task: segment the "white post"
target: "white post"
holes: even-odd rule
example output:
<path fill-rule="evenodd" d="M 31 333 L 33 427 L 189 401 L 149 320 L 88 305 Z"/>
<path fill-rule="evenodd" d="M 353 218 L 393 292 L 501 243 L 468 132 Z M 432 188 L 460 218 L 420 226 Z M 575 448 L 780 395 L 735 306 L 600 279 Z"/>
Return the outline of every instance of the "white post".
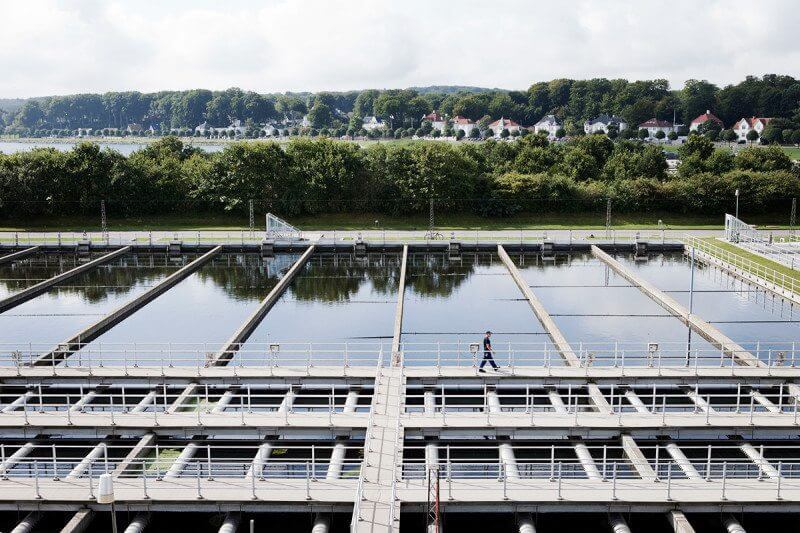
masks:
<path fill-rule="evenodd" d="M 330 525 L 329 519 L 321 515 L 317 515 L 315 518 L 311 533 L 329 533 Z"/>
<path fill-rule="evenodd" d="M 506 478 L 511 479 L 519 479 L 519 473 L 513 447 L 508 443 L 501 443 L 499 446 L 499 457 L 505 471 Z"/>
<path fill-rule="evenodd" d="M 776 479 L 780 477 L 778 470 L 770 464 L 768 460 L 764 457 L 760 451 L 755 448 L 751 443 L 744 443 L 740 445 L 740 447 L 744 454 L 756 464 L 760 471 L 759 477 L 764 474 L 771 479 Z"/>
<path fill-rule="evenodd" d="M 149 406 L 151 404 L 155 402 L 157 395 L 156 391 L 155 390 L 148 392 L 136 406 L 131 409 L 130 413 L 140 413 L 146 410 Z"/>
<path fill-rule="evenodd" d="M 211 413 L 220 413 L 224 412 L 227 407 L 231 402 L 236 392 L 230 389 L 225 391 L 211 411 Z"/>
<path fill-rule="evenodd" d="M 90 468 L 95 461 L 106 453 L 107 446 L 105 442 L 101 442 L 94 447 L 70 472 L 65 479 L 74 479 L 79 477 Z"/>
<path fill-rule="evenodd" d="M 630 403 L 636 411 L 638 413 L 647 414 L 651 413 L 639 396 L 632 390 L 629 389 L 624 392 L 624 396 L 628 399 Z"/>
<path fill-rule="evenodd" d="M 610 516 L 609 522 L 612 528 L 613 533 L 631 533 L 631 530 L 625 520 L 620 514 Z"/>
<path fill-rule="evenodd" d="M 740 523 L 732 516 L 728 516 L 724 521 L 724 526 L 728 533 L 746 533 L 746 531 Z"/>
<path fill-rule="evenodd" d="M 356 410 L 358 405 L 359 391 L 357 390 L 349 390 L 346 397 L 343 409 L 343 413 L 354 413 Z M 335 407 L 335 401 L 332 405 L 332 407 Z"/>
<path fill-rule="evenodd" d="M 536 533 L 536 531 L 533 520 L 530 514 L 529 515 L 521 516 L 518 520 L 518 529 L 519 533 Z"/>
<path fill-rule="evenodd" d="M 245 477 L 251 477 L 255 476 L 260 478 L 263 477 L 263 467 L 270 457 L 272 449 L 272 445 L 269 443 L 264 443 L 259 446 L 259 448 Z"/>
<path fill-rule="evenodd" d="M 556 389 L 550 389 L 548 392 L 548 396 L 553 406 L 554 412 L 561 414 L 565 414 L 568 412 L 566 407 L 561 396 Z"/>

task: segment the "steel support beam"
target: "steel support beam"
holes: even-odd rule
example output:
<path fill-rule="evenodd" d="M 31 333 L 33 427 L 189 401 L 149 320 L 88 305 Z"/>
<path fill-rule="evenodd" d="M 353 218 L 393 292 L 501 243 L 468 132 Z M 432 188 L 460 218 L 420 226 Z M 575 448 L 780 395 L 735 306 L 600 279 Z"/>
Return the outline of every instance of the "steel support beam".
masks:
<path fill-rule="evenodd" d="M 151 517 L 149 512 L 138 512 L 131 521 L 128 525 L 124 531 L 124 533 L 142 533 L 145 529 L 149 523 Z"/>
<path fill-rule="evenodd" d="M 670 443 L 666 444 L 666 448 L 667 452 L 687 477 L 688 479 L 695 480 L 701 480 L 703 478 L 676 443 Z"/>

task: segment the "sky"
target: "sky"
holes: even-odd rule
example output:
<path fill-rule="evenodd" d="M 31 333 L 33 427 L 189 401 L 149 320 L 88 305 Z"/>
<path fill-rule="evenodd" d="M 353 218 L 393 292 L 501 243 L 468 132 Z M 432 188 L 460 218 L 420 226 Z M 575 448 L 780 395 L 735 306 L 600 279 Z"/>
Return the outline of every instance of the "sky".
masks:
<path fill-rule="evenodd" d="M 666 78 L 677 89 L 688 79 L 705 79 L 721 85 L 738 82 L 750 74 L 778 73 L 800 77 L 800 10 L 793 0 L 199 0 L 1 0 L 0 11 L 0 98 L 124 90 L 155 91 L 197 88 L 222 89 L 234 86 L 261 92 L 340 90 L 438 85 L 465 85 L 524 90 L 534 82 L 563 77 L 582 79 L 597 77 L 637 79 Z"/>

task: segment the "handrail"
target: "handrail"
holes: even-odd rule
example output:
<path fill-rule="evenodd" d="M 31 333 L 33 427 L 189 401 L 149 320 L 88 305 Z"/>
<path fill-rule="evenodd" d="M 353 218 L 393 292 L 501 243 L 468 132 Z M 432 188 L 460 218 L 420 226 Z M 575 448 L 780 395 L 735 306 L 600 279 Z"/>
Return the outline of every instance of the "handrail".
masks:
<path fill-rule="evenodd" d="M 370 448 L 370 444 L 373 437 L 373 430 L 375 406 L 375 402 L 371 400 L 370 405 L 369 414 L 366 426 L 363 449 L 364 451 L 364 457 L 357 484 L 354 502 L 353 514 L 351 518 L 350 529 L 351 533 L 355 533 L 358 520 L 360 516 L 360 505 L 363 495 L 364 477 L 363 466 L 366 461 L 366 455 Z M 383 347 L 381 348 L 375 370 L 376 384 L 377 386 L 377 379 L 383 367 L 383 360 L 384 356 Z"/>
<path fill-rule="evenodd" d="M 40 359 L 41 347 L 51 348 L 50 344 L 34 344 L 0 343 L 0 368 L 21 369 L 37 365 L 41 368 L 81 368 L 85 369 L 120 368 L 126 371 L 136 368 L 180 368 L 209 369 L 213 362 L 213 349 L 204 351 L 214 343 L 95 343 L 82 346 L 69 358 Z M 605 367 L 737 367 L 735 359 L 729 356 L 732 349 L 725 346 L 719 349 L 706 344 L 678 342 L 628 342 L 588 343 L 571 341 L 579 360 L 579 368 Z M 268 369 L 283 367 L 291 368 L 340 367 L 346 372 L 348 368 L 374 367 L 380 359 L 380 351 L 388 349 L 389 343 L 378 340 L 373 343 L 353 342 L 282 342 L 249 344 L 235 355 L 224 369 L 238 370 L 247 368 Z M 401 345 L 403 367 L 444 367 L 475 368 L 479 362 L 477 344 L 449 342 L 411 343 L 404 341 Z M 555 346 L 547 340 L 537 343 L 495 342 L 495 362 L 505 367 L 564 367 L 564 362 Z M 795 367 L 800 363 L 799 342 L 755 341 L 738 343 L 747 352 L 756 356 L 768 367 Z"/>
<path fill-rule="evenodd" d="M 688 247 L 692 247 L 701 252 L 706 253 L 719 260 L 727 263 L 733 267 L 747 273 L 754 275 L 775 286 L 789 291 L 800 297 L 800 283 L 794 278 L 765 265 L 729 251 L 708 241 L 689 235 L 684 235 L 684 241 Z"/>

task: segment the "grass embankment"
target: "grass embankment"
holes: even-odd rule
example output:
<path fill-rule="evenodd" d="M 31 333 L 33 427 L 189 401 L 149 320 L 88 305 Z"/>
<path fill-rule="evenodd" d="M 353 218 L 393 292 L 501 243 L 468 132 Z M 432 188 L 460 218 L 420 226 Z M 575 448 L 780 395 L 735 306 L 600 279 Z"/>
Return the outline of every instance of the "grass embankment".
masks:
<path fill-rule="evenodd" d="M 436 228 L 440 230 L 502 230 L 605 229 L 605 213 L 524 213 L 512 217 L 492 219 L 470 214 L 436 214 Z M 313 216 L 288 217 L 288 222 L 303 230 L 426 230 L 428 226 L 428 214 L 416 214 L 404 216 L 368 214 L 325 214 Z M 248 229 L 247 216 L 198 215 L 194 216 L 167 215 L 125 219 L 109 219 L 108 226 L 110 231 L 182 230 L 186 231 L 203 230 L 225 230 L 236 231 Z M 615 214 L 612 218 L 612 228 L 617 229 L 658 229 L 660 220 L 667 229 L 721 229 L 723 225 L 723 215 L 697 215 L 653 212 L 644 213 Z M 99 216 L 95 218 L 75 217 L 0 221 L 0 231 L 100 231 Z M 748 222 L 757 224 L 762 228 L 782 228 L 781 219 L 789 217 L 780 214 L 747 216 Z M 256 229 L 263 229 L 264 222 L 263 214 L 256 217 Z"/>
<path fill-rule="evenodd" d="M 795 147 L 783 146 L 782 148 L 783 150 L 791 159 L 796 160 L 800 160 L 800 147 Z"/>
<path fill-rule="evenodd" d="M 781 264 L 763 257 L 759 255 L 748 252 L 739 247 L 711 237 L 701 239 L 728 252 L 763 266 L 774 270 L 780 274 L 784 275 L 788 278 L 793 279 L 796 283 L 800 283 L 800 272 L 791 269 Z"/>

